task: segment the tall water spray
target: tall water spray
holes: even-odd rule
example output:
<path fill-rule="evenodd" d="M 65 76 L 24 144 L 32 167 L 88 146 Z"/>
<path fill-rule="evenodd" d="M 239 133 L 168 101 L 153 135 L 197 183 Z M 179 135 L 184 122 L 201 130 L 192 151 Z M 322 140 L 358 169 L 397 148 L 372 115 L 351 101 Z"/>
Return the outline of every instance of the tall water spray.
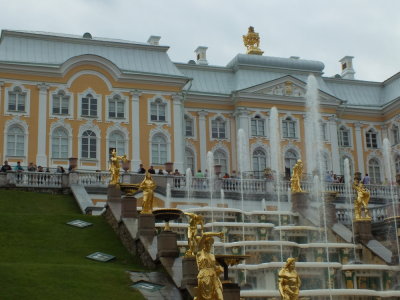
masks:
<path fill-rule="evenodd" d="M 384 138 L 383 143 L 383 148 L 384 166 L 386 179 L 387 179 L 390 185 L 390 191 L 392 206 L 395 232 L 397 249 L 397 263 L 400 263 L 400 247 L 399 240 L 397 232 L 397 218 L 398 214 L 397 210 L 398 204 L 396 198 L 394 194 L 393 186 L 392 181 L 393 183 L 393 178 L 394 170 L 392 170 L 392 165 L 393 167 L 391 156 L 391 148 L 389 140 L 386 138 Z"/>
<path fill-rule="evenodd" d="M 354 228 L 353 217 L 352 192 L 351 180 L 352 180 L 350 172 L 350 166 L 348 158 L 345 158 L 344 163 L 344 171 L 345 189 L 347 197 L 348 213 L 352 228 L 352 239 L 354 245 L 355 243 L 355 239 Z M 358 260 L 356 254 L 356 249 L 357 248 L 353 247 L 353 258 L 354 260 Z"/>
<path fill-rule="evenodd" d="M 317 195 L 317 199 L 321 201 L 320 206 L 323 217 L 322 223 L 324 228 L 326 249 L 326 260 L 329 265 L 330 258 L 329 260 L 328 234 L 327 225 L 326 210 L 324 190 L 325 190 L 324 183 L 323 151 L 323 146 L 321 134 L 321 121 L 320 108 L 318 96 L 318 86 L 317 81 L 314 75 L 310 74 L 307 81 L 306 104 L 307 108 L 306 121 L 306 153 L 308 168 L 308 170 L 316 174 L 314 177 L 314 184 L 313 188 Z M 328 282 L 331 282 L 330 266 L 328 268 Z M 332 300 L 332 295 L 329 296 Z"/>
<path fill-rule="evenodd" d="M 171 202 L 171 188 L 170 183 L 167 183 L 166 188 L 166 199 L 165 208 L 170 208 Z"/>
<path fill-rule="evenodd" d="M 192 172 L 190 168 L 188 168 L 186 169 L 185 180 L 185 188 L 187 200 L 189 203 L 191 198 L 192 184 Z"/>
<path fill-rule="evenodd" d="M 214 205 L 213 200 L 214 180 L 214 157 L 213 152 L 209 151 L 207 154 L 208 177 L 207 180 L 208 180 L 208 184 L 210 196 L 210 207 L 213 207 Z M 211 221 L 213 224 L 214 220 L 214 216 L 213 209 L 211 209 Z M 213 230 L 213 225 L 212 228 Z"/>
<path fill-rule="evenodd" d="M 281 143 L 279 120 L 279 115 L 278 111 L 276 107 L 272 107 L 270 114 L 270 126 L 271 132 L 270 136 L 271 158 L 271 168 L 274 175 L 274 179 L 277 193 L 278 209 L 278 221 L 279 229 L 280 241 L 282 241 L 281 218 L 281 180 L 280 176 L 281 164 L 281 148 L 280 141 Z M 281 243 L 280 248 L 280 254 L 281 262 L 283 262 L 283 247 Z"/>

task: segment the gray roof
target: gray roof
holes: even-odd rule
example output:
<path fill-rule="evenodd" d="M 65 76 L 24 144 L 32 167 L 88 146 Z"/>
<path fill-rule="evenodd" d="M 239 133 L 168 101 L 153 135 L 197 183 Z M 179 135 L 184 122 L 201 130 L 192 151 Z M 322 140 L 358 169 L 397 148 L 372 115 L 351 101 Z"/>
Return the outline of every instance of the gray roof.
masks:
<path fill-rule="evenodd" d="M 13 31 L 3 30 L 0 42 L 0 62 L 36 64 L 41 65 L 60 65 L 69 59 L 78 56 L 88 54 L 100 56 L 112 62 L 122 71 L 158 74 L 173 76 L 184 76 L 171 61 L 166 52 L 169 47 L 149 45 L 149 44 L 99 38 L 86 39 L 80 36 L 37 32 L 17 31 Z"/>

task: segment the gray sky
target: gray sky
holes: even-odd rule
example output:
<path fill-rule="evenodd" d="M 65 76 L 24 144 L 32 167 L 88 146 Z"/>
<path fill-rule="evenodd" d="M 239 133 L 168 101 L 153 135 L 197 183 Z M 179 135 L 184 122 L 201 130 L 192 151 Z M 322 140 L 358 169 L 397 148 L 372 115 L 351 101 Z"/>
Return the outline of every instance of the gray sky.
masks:
<path fill-rule="evenodd" d="M 325 65 L 325 77 L 340 73 L 339 59 L 346 55 L 354 56 L 354 66 L 357 79 L 377 81 L 383 81 L 400 71 L 400 0 L 245 0 L 70 0 L 11 0 L 0 0 L 0 29 L 7 29 L 58 32 L 80 35 L 89 31 L 93 36 L 115 38 L 141 42 L 146 42 L 150 35 L 158 35 L 162 37 L 160 44 L 170 46 L 169 55 L 174 62 L 186 62 L 194 57 L 194 49 L 200 45 L 209 47 L 207 54 L 209 64 L 225 66 L 237 53 L 246 53 L 241 38 L 247 31 L 248 26 L 253 25 L 261 38 L 261 49 L 265 51 L 264 55 L 281 57 L 298 56 L 302 58 L 322 61 Z"/>

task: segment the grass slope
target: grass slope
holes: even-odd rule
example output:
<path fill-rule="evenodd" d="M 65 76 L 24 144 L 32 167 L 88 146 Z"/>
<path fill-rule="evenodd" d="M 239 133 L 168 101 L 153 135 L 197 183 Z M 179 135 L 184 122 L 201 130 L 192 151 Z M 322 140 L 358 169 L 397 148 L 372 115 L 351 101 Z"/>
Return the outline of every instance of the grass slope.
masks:
<path fill-rule="evenodd" d="M 128 253 L 106 222 L 103 217 L 87 216 L 81 214 L 72 196 L 42 194 L 16 191 L 0 190 L 0 299 L 55 299 L 59 300 L 66 299 L 144 299 L 139 292 L 133 290 L 129 287 L 131 283 L 125 270 L 143 270 L 142 266 Z M 98 251 L 117 256 L 116 260 L 105 263 L 88 260 L 85 256 Z M 83 229 L 73 227 L 64 224 L 75 219 L 80 219 L 93 223 L 93 226 Z"/>

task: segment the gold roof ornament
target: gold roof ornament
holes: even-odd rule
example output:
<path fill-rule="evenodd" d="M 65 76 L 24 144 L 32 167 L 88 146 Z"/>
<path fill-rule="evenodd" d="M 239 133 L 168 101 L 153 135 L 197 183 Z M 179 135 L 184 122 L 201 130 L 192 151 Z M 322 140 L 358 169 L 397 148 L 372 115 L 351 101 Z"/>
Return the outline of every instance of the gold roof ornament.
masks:
<path fill-rule="evenodd" d="M 248 33 L 245 35 L 243 35 L 243 42 L 247 49 L 247 54 L 260 55 L 262 55 L 264 53 L 259 47 L 260 42 L 260 38 L 258 33 L 254 32 L 254 27 L 252 26 L 251 25 L 248 29 Z"/>

